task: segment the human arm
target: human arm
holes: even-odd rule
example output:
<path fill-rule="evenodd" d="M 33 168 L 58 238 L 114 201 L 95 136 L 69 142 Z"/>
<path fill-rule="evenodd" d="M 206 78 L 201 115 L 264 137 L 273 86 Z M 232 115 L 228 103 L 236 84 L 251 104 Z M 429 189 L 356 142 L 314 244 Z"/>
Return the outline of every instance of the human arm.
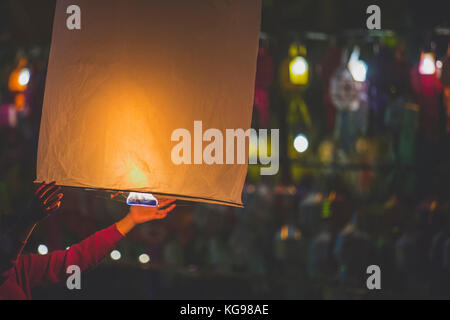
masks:
<path fill-rule="evenodd" d="M 20 260 L 20 266 L 24 271 L 28 278 L 28 282 L 31 288 L 45 285 L 49 283 L 58 283 L 64 281 L 68 276 L 66 272 L 68 267 L 74 265 L 79 267 L 81 271 L 89 270 L 97 266 L 115 247 L 119 241 L 137 225 L 152 220 L 164 218 L 176 206 L 172 203 L 176 200 L 160 201 L 160 207 L 155 208 L 131 206 L 126 217 L 108 228 L 98 232 L 77 244 L 71 246 L 68 250 L 52 252 L 44 256 L 34 254 L 21 256 Z M 172 204 L 168 209 L 162 207 Z"/>
<path fill-rule="evenodd" d="M 0 247 L 0 274 L 12 267 L 14 263 L 20 255 L 27 241 L 34 229 L 38 221 L 43 219 L 55 211 L 60 207 L 63 195 L 60 191 L 60 187 L 57 187 L 54 182 L 46 185 L 44 181 L 36 190 L 33 198 L 26 213 L 20 216 L 11 228 L 1 236 Z"/>

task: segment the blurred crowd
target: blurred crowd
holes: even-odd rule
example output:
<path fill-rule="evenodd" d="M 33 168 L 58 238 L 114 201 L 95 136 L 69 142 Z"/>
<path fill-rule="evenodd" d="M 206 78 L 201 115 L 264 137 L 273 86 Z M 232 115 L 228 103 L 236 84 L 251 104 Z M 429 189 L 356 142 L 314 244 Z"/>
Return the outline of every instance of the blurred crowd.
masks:
<path fill-rule="evenodd" d="M 168 218 L 141 226 L 116 248 L 121 258 L 110 256 L 89 278 L 91 290 L 100 290 L 99 297 L 104 297 L 108 291 L 97 288 L 103 285 L 131 298 L 182 298 L 188 296 L 195 298 L 265 298 L 286 299 L 317 298 L 321 299 L 407 298 L 449 298 L 450 238 L 449 208 L 447 200 L 430 197 L 426 199 L 403 199 L 393 196 L 383 202 L 360 202 L 336 179 L 328 180 L 326 186 L 310 177 L 297 186 L 246 185 L 244 193 L 246 208 L 238 208 L 182 202 Z M 67 197 L 60 213 L 46 220 L 39 228 L 26 250 L 34 252 L 43 243 L 51 250 L 64 248 L 118 219 L 126 213 L 126 205 L 100 194 L 95 195 L 80 191 L 66 192 Z M 380 266 L 382 291 L 369 291 L 366 286 L 367 268 L 372 265 Z M 151 261 L 143 264 L 138 257 L 145 252 Z M 62 286 L 53 290 L 54 297 L 66 292 Z M 42 297 L 52 296 L 52 291 L 41 290 Z M 121 278 L 115 284 L 107 283 L 115 277 Z"/>
<path fill-rule="evenodd" d="M 415 172 L 391 169 L 380 171 L 376 168 L 346 168 L 336 171 L 327 168 L 311 170 L 312 174 L 303 174 L 298 183 L 283 183 L 278 179 L 266 182 L 249 180 L 244 189 L 245 209 L 184 202 L 164 221 L 150 223 L 140 227 L 119 245 L 120 259 L 109 258 L 100 268 L 87 278 L 91 289 L 83 293 L 90 297 L 95 293 L 101 298 L 113 292 L 139 298 L 228 297 L 255 298 L 361 298 L 372 295 L 390 298 L 417 297 L 449 297 L 450 239 L 449 192 L 446 174 L 433 171 L 429 157 L 421 155 L 427 162 L 421 168 L 432 168 Z M 32 75 L 27 92 L 27 104 L 14 127 L 0 127 L 0 229 L 6 229 L 13 221 L 18 212 L 25 208 L 34 186 L 37 143 L 45 75 L 43 59 L 30 59 Z M 35 252 L 42 243 L 50 250 L 63 249 L 121 218 L 128 209 L 124 203 L 105 194 L 75 190 L 65 190 L 65 199 L 60 213 L 48 219 L 40 226 L 25 251 Z M 371 265 L 379 265 L 382 273 L 382 292 L 371 292 L 366 289 L 367 269 Z M 59 297 L 68 293 L 62 287 L 39 291 L 37 297 Z M 150 255 L 150 262 L 143 264 L 137 258 L 143 253 Z M 0 102 L 7 103 L 11 98 L 4 89 Z M 406 187 L 417 176 L 419 182 L 412 190 Z M 8 75 L 12 69 L 5 67 L 3 73 Z M 355 176 L 360 183 L 349 183 Z M 111 284 L 112 277 L 122 279 Z M 37 56 L 45 56 L 45 52 L 36 52 Z"/>

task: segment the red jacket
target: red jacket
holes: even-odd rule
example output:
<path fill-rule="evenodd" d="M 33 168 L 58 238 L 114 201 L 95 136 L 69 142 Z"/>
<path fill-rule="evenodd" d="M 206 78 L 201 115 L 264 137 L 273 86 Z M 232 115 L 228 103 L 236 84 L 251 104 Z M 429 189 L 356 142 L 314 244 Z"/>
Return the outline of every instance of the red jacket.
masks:
<path fill-rule="evenodd" d="M 78 265 L 83 272 L 93 268 L 110 252 L 124 236 L 117 229 L 115 224 L 113 226 L 98 232 L 77 244 L 64 251 L 56 251 L 46 255 L 38 255 L 34 254 L 26 255 L 19 255 L 17 259 L 13 262 L 13 267 L 2 274 L 0 278 L 0 300 L 5 299 L 31 299 L 31 290 L 32 288 L 54 283 L 64 282 L 71 275 L 66 273 L 68 266 L 73 265 Z"/>

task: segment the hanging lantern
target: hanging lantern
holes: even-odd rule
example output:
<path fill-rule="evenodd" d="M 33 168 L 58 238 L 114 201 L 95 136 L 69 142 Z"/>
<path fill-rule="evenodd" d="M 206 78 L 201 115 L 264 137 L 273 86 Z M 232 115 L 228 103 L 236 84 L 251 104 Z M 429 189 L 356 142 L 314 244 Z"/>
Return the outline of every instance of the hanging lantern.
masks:
<path fill-rule="evenodd" d="M 26 98 L 25 94 L 21 93 L 19 93 L 15 95 L 14 100 L 14 104 L 17 111 L 19 112 L 24 110 L 26 103 Z"/>
<path fill-rule="evenodd" d="M 302 46 L 297 43 L 293 43 L 289 49 L 289 55 L 283 60 L 279 69 L 280 70 L 279 74 L 281 86 L 284 89 L 288 90 L 287 94 L 288 93 L 296 92 L 300 89 L 305 89 L 309 81 L 309 65 L 306 59 L 306 47 Z"/>
<path fill-rule="evenodd" d="M 295 85 L 305 85 L 308 83 L 309 75 L 309 66 L 307 61 L 305 58 L 306 52 L 306 48 L 297 44 L 293 44 L 290 49 L 290 54 L 292 58 L 289 64 L 289 78 L 291 83 Z"/>
<path fill-rule="evenodd" d="M 332 101 L 338 110 L 345 110 L 356 111 L 359 107 L 359 91 L 355 81 L 352 75 L 348 69 L 344 64 L 338 69 L 333 77 L 332 77 L 330 85 L 330 92 Z"/>
<path fill-rule="evenodd" d="M 350 57 L 348 64 L 348 68 L 354 80 L 358 82 L 363 82 L 366 80 L 367 70 L 367 64 L 363 61 L 359 59 L 360 53 L 359 47 L 356 46 L 353 51 Z"/>
<path fill-rule="evenodd" d="M 439 123 L 441 99 L 442 85 L 436 74 L 435 58 L 433 53 L 428 53 L 422 52 L 419 64 L 415 66 L 411 72 L 411 86 L 415 94 L 415 99 L 420 107 L 420 127 L 422 128 L 425 139 L 430 142 L 435 142 L 439 140 L 440 133 L 440 129 L 438 125 L 435 124 Z"/>
<path fill-rule="evenodd" d="M 419 66 L 419 73 L 422 75 L 431 75 L 436 73 L 436 64 L 435 57 L 433 53 L 428 53 L 422 52 L 421 55 Z"/>
<path fill-rule="evenodd" d="M 261 9 L 261 0 L 239 1 L 205 1 L 201 0 L 139 1 L 78 0 L 77 5 L 82 9 L 81 30 L 70 30 L 66 27 L 67 7 L 73 3 L 67 0 L 58 0 L 56 7 L 52 44 L 47 76 L 39 143 L 36 181 L 56 181 L 59 185 L 100 190 L 113 190 L 152 194 L 164 197 L 237 206 L 242 206 L 241 195 L 247 171 L 247 160 L 234 159 L 231 163 L 216 161 L 206 165 L 203 156 L 214 141 L 206 134 L 220 132 L 224 138 L 227 129 L 248 131 L 251 123 Z M 148 201 L 135 197 L 129 201 Z"/>
<path fill-rule="evenodd" d="M 22 58 L 19 62 L 17 67 L 11 74 L 9 78 L 8 86 L 10 91 L 15 92 L 24 92 L 27 88 L 31 76 L 30 71 L 29 69 L 25 67 L 27 63 L 26 59 Z"/>
<path fill-rule="evenodd" d="M 272 58 L 269 53 L 268 48 L 260 47 L 258 52 L 257 69 L 255 83 L 255 91 L 254 104 L 259 114 L 259 125 L 262 127 L 266 127 L 269 122 L 270 104 L 269 89 L 273 79 L 274 68 Z"/>

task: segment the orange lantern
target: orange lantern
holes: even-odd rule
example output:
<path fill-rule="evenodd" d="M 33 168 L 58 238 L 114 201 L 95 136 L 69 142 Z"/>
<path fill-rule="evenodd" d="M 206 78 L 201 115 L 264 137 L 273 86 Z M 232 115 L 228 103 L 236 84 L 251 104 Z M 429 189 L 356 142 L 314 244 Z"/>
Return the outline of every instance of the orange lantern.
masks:
<path fill-rule="evenodd" d="M 17 95 L 16 93 L 14 100 L 14 104 L 17 112 L 18 110 L 19 112 L 24 110 L 26 102 L 26 98 L 24 94 L 22 93 L 18 93 Z"/>
<path fill-rule="evenodd" d="M 17 68 L 11 73 L 8 84 L 9 90 L 13 92 L 24 92 L 27 88 L 30 78 L 30 73 L 29 69 L 26 68 L 27 60 L 23 58 L 19 61 Z"/>

